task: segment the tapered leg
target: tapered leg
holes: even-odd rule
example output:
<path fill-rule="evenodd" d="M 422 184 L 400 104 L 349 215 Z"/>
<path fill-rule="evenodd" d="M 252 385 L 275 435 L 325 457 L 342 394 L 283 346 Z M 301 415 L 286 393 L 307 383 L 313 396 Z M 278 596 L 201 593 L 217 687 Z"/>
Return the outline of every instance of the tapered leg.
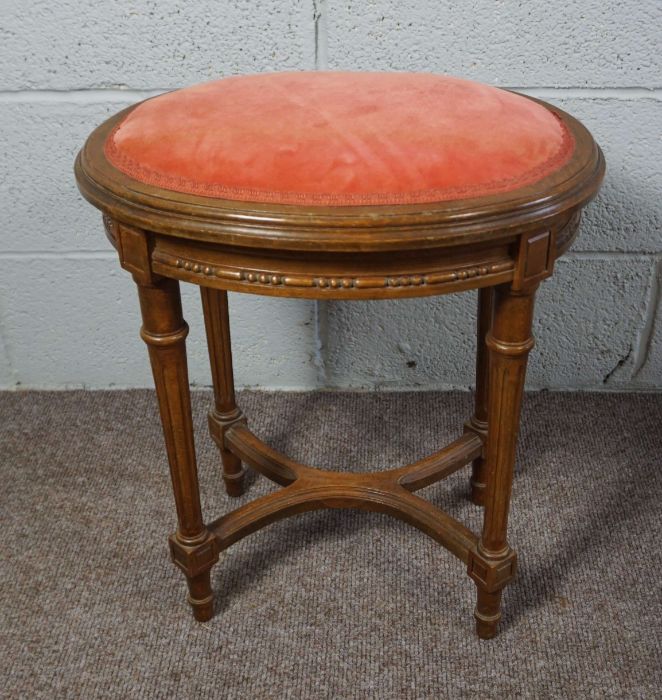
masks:
<path fill-rule="evenodd" d="M 201 293 L 214 391 L 215 406 L 209 415 L 209 425 L 211 434 L 219 448 L 222 462 L 222 473 L 228 495 L 235 497 L 241 496 L 244 492 L 243 483 L 244 470 L 240 459 L 226 448 L 223 435 L 229 426 L 245 418 L 236 404 L 234 388 L 227 292 L 223 290 L 219 290 L 201 287 Z"/>
<path fill-rule="evenodd" d="M 531 330 L 535 290 L 515 291 L 508 284 L 494 288 L 494 317 L 491 331 L 486 335 L 489 354 L 488 428 L 485 471 L 486 483 L 484 503 L 484 523 L 476 555 L 470 558 L 469 573 L 476 582 L 478 590 L 475 614 L 478 634 L 481 638 L 490 638 L 495 635 L 500 615 L 501 590 L 514 577 L 516 559 L 507 542 L 507 525 L 520 413 L 528 353 L 533 345 Z"/>
<path fill-rule="evenodd" d="M 478 295 L 476 373 L 475 408 L 468 427 L 484 436 L 487 434 L 489 369 L 489 355 L 486 340 L 492 324 L 494 300 L 494 287 L 486 287 L 479 290 Z M 472 502 L 477 505 L 484 505 L 486 482 L 485 474 L 486 468 L 485 460 L 482 455 L 472 462 L 472 475 L 470 480 L 471 496 Z"/>
<path fill-rule="evenodd" d="M 209 570 L 218 559 L 217 545 L 203 523 L 200 501 L 191 411 L 185 342 L 189 329 L 182 316 L 178 281 L 164 279 L 154 284 L 138 284 L 138 288 L 143 322 L 141 336 L 147 344 L 155 383 L 170 469 L 178 520 L 177 532 L 169 539 L 173 560 L 185 573 L 189 588 L 189 598 L 196 620 L 207 620 L 213 615 L 213 598 L 210 583 Z"/>

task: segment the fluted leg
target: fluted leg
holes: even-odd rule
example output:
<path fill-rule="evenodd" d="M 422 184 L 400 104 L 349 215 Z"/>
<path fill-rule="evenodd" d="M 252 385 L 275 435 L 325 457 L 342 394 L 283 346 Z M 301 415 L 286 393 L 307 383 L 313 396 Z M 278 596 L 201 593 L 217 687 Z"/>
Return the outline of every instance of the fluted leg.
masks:
<path fill-rule="evenodd" d="M 493 325 L 487 337 L 489 357 L 488 425 L 485 472 L 486 481 L 483 528 L 476 554 L 470 557 L 469 572 L 479 588 L 475 613 L 478 635 L 485 639 L 495 636 L 500 614 L 501 590 L 515 575 L 516 556 L 507 543 L 507 525 L 520 413 L 528 353 L 533 345 L 531 330 L 535 290 L 515 291 L 507 284 L 495 288 Z"/>
<path fill-rule="evenodd" d="M 147 344 L 155 383 L 171 475 L 178 520 L 177 532 L 169 539 L 173 560 L 185 573 L 189 588 L 189 598 L 196 620 L 207 620 L 213 615 L 213 598 L 210 584 L 209 569 L 219 559 L 215 541 L 206 528 L 202 519 L 194 442 L 185 344 L 188 328 L 182 316 L 178 281 L 165 279 L 153 284 L 138 284 L 138 288 L 143 322 L 141 336 Z"/>
<path fill-rule="evenodd" d="M 486 287 L 478 290 L 477 337 L 475 407 L 474 414 L 470 420 L 468 427 L 484 436 L 487 432 L 489 374 L 489 354 L 486 342 L 487 335 L 491 329 L 494 303 L 494 287 Z M 472 473 L 470 481 L 471 497 L 472 502 L 477 505 L 484 505 L 486 482 L 485 472 L 486 468 L 485 460 L 482 455 L 472 462 Z"/>
<path fill-rule="evenodd" d="M 236 405 L 234 387 L 227 291 L 201 287 L 201 293 L 214 391 L 215 407 L 209 414 L 210 433 L 220 449 L 222 465 L 222 474 L 228 495 L 235 497 L 241 496 L 244 491 L 243 482 L 244 470 L 240 459 L 226 448 L 223 435 L 229 426 L 244 419 L 242 412 Z"/>

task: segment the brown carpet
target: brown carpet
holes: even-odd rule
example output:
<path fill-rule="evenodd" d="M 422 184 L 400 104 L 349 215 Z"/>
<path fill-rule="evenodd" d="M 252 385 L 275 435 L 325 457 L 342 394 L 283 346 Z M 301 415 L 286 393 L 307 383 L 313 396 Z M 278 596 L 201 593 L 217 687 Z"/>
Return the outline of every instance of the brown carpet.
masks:
<path fill-rule="evenodd" d="M 500 635 L 489 643 L 476 640 L 473 628 L 474 587 L 460 562 L 418 531 L 386 516 L 352 511 L 321 511 L 277 523 L 232 547 L 212 572 L 219 613 L 210 623 L 196 624 L 185 601 L 184 578 L 169 561 L 165 536 L 174 528 L 174 510 L 153 393 L 143 392 L 0 393 L 1 480 L 0 695 L 9 698 L 547 698 L 659 698 L 662 681 L 662 507 L 662 395 L 531 394 L 526 399 L 509 541 L 519 551 L 520 573 L 505 595 L 505 614 Z M 456 393 L 378 394 L 347 393 L 277 394 L 245 392 L 240 397 L 253 429 L 268 442 L 301 460 L 338 469 L 391 467 L 420 457 L 452 439 L 470 409 L 470 395 Z M 217 456 L 204 427 L 210 393 L 197 392 L 194 405 L 205 512 L 211 518 L 273 487 L 263 478 L 252 478 L 248 496 L 231 503 L 221 490 Z M 467 469 L 421 493 L 478 530 L 480 511 L 466 500 Z"/>

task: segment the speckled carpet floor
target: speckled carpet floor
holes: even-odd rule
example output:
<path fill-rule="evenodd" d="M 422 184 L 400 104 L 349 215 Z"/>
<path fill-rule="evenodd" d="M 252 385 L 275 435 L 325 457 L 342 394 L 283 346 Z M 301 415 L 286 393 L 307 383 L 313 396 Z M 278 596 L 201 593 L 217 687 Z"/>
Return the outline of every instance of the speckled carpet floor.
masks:
<path fill-rule="evenodd" d="M 195 624 L 185 599 L 184 578 L 169 561 L 165 537 L 174 527 L 174 510 L 153 393 L 146 391 L 121 392 L 0 393 L 1 559 L 0 695 L 7 698 L 380 698 L 659 698 L 662 681 L 662 395 L 529 394 L 526 398 L 509 538 L 519 554 L 519 575 L 507 590 L 501 635 L 486 643 L 473 636 L 474 587 L 461 563 L 420 532 L 387 516 L 353 511 L 322 511 L 279 522 L 231 547 L 213 571 L 218 613 L 210 623 Z M 337 469 L 373 469 L 406 463 L 452 440 L 470 410 L 470 395 L 457 393 L 377 394 L 349 393 L 283 394 L 245 392 L 239 397 L 255 433 L 297 459 Z M 205 513 L 209 519 L 272 488 L 265 478 L 252 477 L 248 495 L 231 503 L 222 490 L 216 452 L 204 425 L 211 394 L 197 391 L 194 406 Z M 480 511 L 465 498 L 468 469 L 420 492 L 477 530 Z"/>

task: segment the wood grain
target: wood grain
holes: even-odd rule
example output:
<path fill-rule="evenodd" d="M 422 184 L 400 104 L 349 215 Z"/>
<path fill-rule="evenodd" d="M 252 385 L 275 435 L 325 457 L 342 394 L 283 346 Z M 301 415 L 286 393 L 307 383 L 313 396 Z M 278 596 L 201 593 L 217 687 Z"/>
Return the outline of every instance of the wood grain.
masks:
<path fill-rule="evenodd" d="M 75 161 L 76 179 L 83 196 L 102 211 L 106 236 L 118 252 L 120 263 L 137 282 L 143 320 L 142 336 L 149 347 L 177 511 L 178 529 L 170 539 L 171 557 L 187 578 L 190 602 L 197 620 L 208 620 L 214 611 L 209 572 L 223 548 L 281 518 L 318 508 L 355 508 L 388 513 L 422 530 L 464 562 L 477 587 L 476 628 L 480 638 L 494 637 L 500 617 L 501 593 L 516 573 L 516 555 L 507 542 L 507 525 L 521 401 L 528 353 L 533 345 L 531 333 L 534 294 L 540 282 L 552 274 L 555 259 L 569 248 L 578 232 L 581 209 L 596 195 L 604 175 L 604 157 L 588 131 L 569 114 L 541 102 L 565 123 L 577 144 L 570 162 L 539 182 L 501 195 L 417 205 L 324 207 L 247 203 L 190 195 L 150 186 L 131 179 L 108 164 L 103 151 L 104 139 L 129 110 L 111 117 L 93 132 Z M 251 432 L 235 398 L 227 291 L 315 299 L 364 299 L 407 298 L 460 292 L 479 289 L 475 408 L 460 437 L 434 454 L 403 467 L 371 473 L 329 472 L 296 462 L 265 444 Z M 223 478 L 229 495 L 242 495 L 243 462 L 284 488 L 204 524 L 200 503 L 185 352 L 186 325 L 180 312 L 179 281 L 200 285 L 214 389 L 214 404 L 209 416 L 209 429 L 220 450 Z M 413 492 L 445 478 L 472 461 L 471 499 L 484 507 L 484 523 L 480 536 Z"/>

